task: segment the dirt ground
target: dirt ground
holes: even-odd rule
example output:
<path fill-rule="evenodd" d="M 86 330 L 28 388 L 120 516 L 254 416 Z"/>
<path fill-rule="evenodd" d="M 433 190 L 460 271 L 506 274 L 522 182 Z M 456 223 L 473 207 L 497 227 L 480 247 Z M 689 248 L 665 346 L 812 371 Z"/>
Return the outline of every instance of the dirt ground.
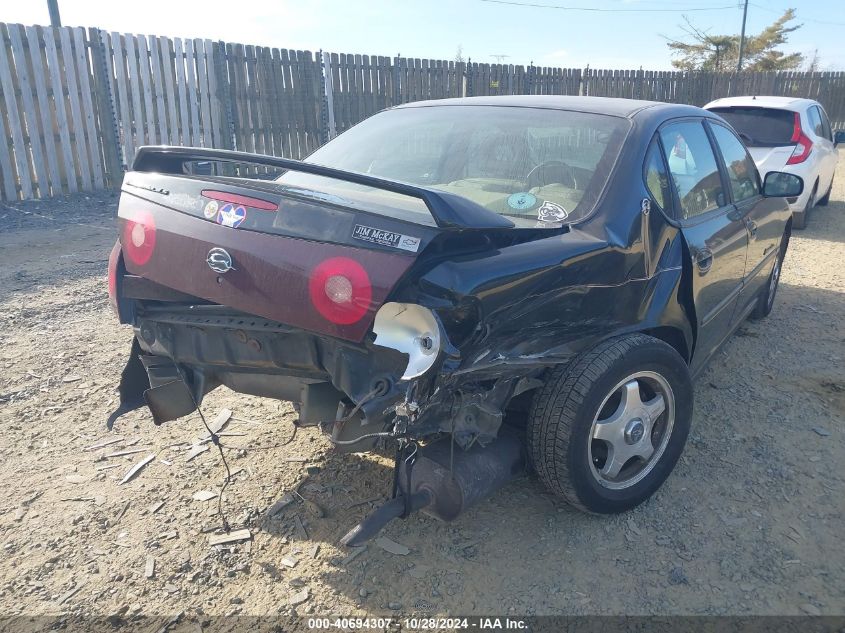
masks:
<path fill-rule="evenodd" d="M 445 525 L 422 515 L 390 524 L 385 534 L 410 550 L 407 554 L 390 553 L 376 543 L 354 553 L 337 545 L 339 537 L 390 491 L 390 460 L 366 455 L 336 456 L 316 430 L 302 430 L 287 446 L 275 446 L 291 435 L 291 406 L 218 389 L 203 404 L 211 419 L 226 407 L 234 413 L 223 438 L 234 478 L 222 502 L 232 527 L 249 529 L 252 540 L 219 547 L 208 543 L 220 530 L 216 498 L 225 474 L 214 446 L 189 461 L 191 443 L 205 434 L 197 415 L 157 428 L 143 410 L 125 416 L 109 434 L 104 421 L 116 402 L 116 384 L 129 350 L 131 330 L 116 323 L 106 300 L 106 261 L 114 238 L 114 195 L 79 196 L 62 200 L 0 206 L 0 477 L 5 492 L 0 500 L 0 614 L 94 614 L 129 619 L 140 614 L 182 614 L 188 619 L 227 614 L 629 614 L 845 614 L 845 551 L 842 546 L 845 494 L 845 164 L 841 164 L 830 206 L 816 208 L 805 231 L 794 233 L 774 311 L 765 321 L 745 324 L 696 383 L 694 424 L 686 450 L 673 475 L 651 500 L 628 514 L 615 517 L 584 516 L 547 494 L 535 478 L 523 477 L 454 523 Z M 297 498 L 271 519 L 266 510 L 302 483 Z M 155 458 L 128 483 L 119 484 L 131 467 L 150 455 Z M 97 451 L 92 445 L 118 439 Z"/>

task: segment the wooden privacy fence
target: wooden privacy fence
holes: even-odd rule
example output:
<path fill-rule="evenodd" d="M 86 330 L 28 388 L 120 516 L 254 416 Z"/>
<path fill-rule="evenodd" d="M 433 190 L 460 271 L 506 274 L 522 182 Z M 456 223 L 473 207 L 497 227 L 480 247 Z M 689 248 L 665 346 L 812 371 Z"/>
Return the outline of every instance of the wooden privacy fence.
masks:
<path fill-rule="evenodd" d="M 417 100 L 486 95 L 537 94 L 615 96 L 701 105 L 717 97 L 741 94 L 767 94 L 814 98 L 823 103 L 833 121 L 845 126 L 845 73 L 768 72 L 736 74 L 570 69 L 302 51 L 212 41 L 114 33 L 92 28 L 58 28 L 0 23 L 0 198 L 7 201 L 118 187 L 139 146 L 149 144 L 205 146 L 303 158 L 322 143 L 383 108 Z"/>
<path fill-rule="evenodd" d="M 0 186 L 4 199 L 41 197 L 114 185 L 114 171 L 104 164 L 101 120 L 102 108 L 108 104 L 107 97 L 100 101 L 97 96 L 106 94 L 93 82 L 95 75 L 91 72 L 90 34 L 81 28 L 50 29 L 3 24 L 0 28 L 0 88 L 2 92 L 0 119 Z M 94 56 L 94 64 L 101 58 Z"/>

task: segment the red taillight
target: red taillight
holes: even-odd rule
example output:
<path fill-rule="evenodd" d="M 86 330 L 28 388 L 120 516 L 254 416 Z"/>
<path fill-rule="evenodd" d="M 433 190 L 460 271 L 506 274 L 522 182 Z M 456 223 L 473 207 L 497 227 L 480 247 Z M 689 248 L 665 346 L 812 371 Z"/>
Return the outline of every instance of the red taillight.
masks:
<path fill-rule="evenodd" d="M 347 325 L 354 323 L 361 319 L 369 309 L 372 301 L 372 287 L 368 273 L 357 261 L 344 257 L 336 257 L 324 261 L 317 265 L 312 272 L 309 281 L 309 291 L 312 303 L 321 315 L 334 324 Z"/>
<path fill-rule="evenodd" d="M 115 314 L 119 317 L 119 313 L 117 293 L 117 274 L 118 264 L 121 252 L 120 242 L 117 240 L 110 254 L 108 262 L 108 293 L 110 305 Z"/>
<path fill-rule="evenodd" d="M 202 195 L 211 199 L 223 202 L 246 206 L 263 210 L 272 211 L 278 210 L 278 206 L 276 203 L 261 199 L 232 193 L 214 190 L 202 190 Z"/>
<path fill-rule="evenodd" d="M 150 212 L 136 212 L 131 218 L 126 220 L 123 230 L 122 241 L 122 247 L 128 258 L 137 265 L 144 265 L 151 259 L 154 250 L 156 239 L 156 229 L 154 219 Z"/>
<path fill-rule="evenodd" d="M 812 148 L 812 141 L 803 131 L 800 120 L 800 114 L 796 112 L 794 115 L 794 124 L 792 137 L 790 140 L 796 144 L 792 154 L 787 161 L 786 165 L 798 164 L 806 160 L 810 155 Z"/>

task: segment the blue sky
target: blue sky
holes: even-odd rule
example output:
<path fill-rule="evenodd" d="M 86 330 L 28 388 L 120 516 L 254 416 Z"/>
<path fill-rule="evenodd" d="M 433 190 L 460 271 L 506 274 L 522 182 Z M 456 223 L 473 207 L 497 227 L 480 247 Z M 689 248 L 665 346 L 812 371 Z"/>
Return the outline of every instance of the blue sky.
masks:
<path fill-rule="evenodd" d="M 741 12 L 739 0 L 511 0 L 515 2 L 614 10 L 618 11 L 575 11 L 494 3 L 483 0 L 284 0 L 241 2 L 217 0 L 145 0 L 139 4 L 112 0 L 58 0 L 64 25 L 95 26 L 114 31 L 187 37 L 199 37 L 288 48 L 371 54 L 453 59 L 458 46 L 476 62 L 493 62 L 495 55 L 507 55 L 506 63 L 569 67 L 670 69 L 670 58 L 664 36 L 680 37 L 684 13 L 698 26 L 713 33 L 739 33 Z M 786 49 L 811 55 L 817 48 L 823 70 L 845 70 L 845 11 L 841 0 L 755 0 L 749 5 L 748 31 L 753 33 L 775 20 L 786 7 L 794 6 L 804 26 L 792 36 Z M 49 23 L 46 0 L 4 1 L 0 7 L 0 21 L 28 24 Z"/>

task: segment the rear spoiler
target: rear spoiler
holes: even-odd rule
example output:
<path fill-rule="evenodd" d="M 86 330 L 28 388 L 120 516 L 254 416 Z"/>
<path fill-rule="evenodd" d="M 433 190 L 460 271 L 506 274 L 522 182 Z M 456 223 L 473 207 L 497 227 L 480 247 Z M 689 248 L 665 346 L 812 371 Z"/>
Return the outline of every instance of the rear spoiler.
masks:
<path fill-rule="evenodd" d="M 438 227 L 449 229 L 494 229 L 513 228 L 515 224 L 505 217 L 458 195 L 362 174 L 295 160 L 239 151 L 171 146 L 142 146 L 138 150 L 132 167 L 133 171 L 163 173 L 177 175 L 185 175 L 184 165 L 189 162 L 206 161 L 253 164 L 278 168 L 321 176 L 418 198 L 427 206 Z"/>

